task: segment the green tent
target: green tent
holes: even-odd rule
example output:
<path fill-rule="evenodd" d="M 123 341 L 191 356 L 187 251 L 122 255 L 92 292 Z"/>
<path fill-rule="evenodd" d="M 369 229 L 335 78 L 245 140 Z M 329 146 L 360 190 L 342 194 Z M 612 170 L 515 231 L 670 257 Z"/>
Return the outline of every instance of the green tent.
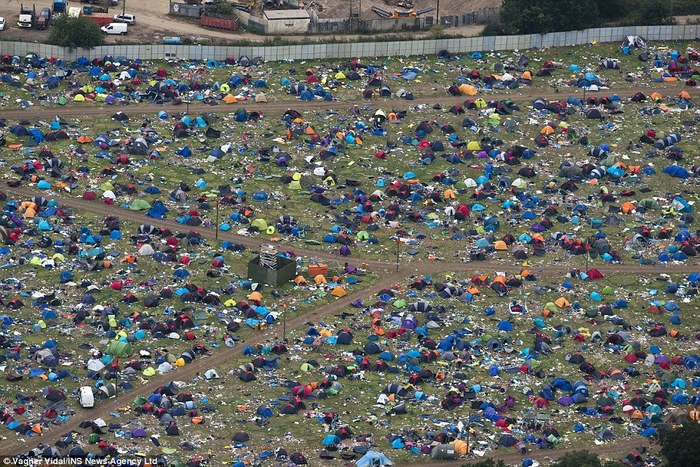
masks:
<path fill-rule="evenodd" d="M 120 340 L 117 340 L 110 342 L 105 351 L 106 354 L 113 356 L 124 357 L 130 355 L 132 351 L 131 346 L 128 342 L 125 342 Z"/>
<path fill-rule="evenodd" d="M 259 218 L 255 218 L 251 223 L 252 228 L 253 227 L 257 227 L 259 231 L 264 231 L 266 230 L 268 226 L 267 222 L 263 219 Z"/>
<path fill-rule="evenodd" d="M 142 211 L 147 210 L 151 208 L 151 205 L 146 201 L 142 199 L 137 199 L 132 202 L 130 206 L 130 210 L 135 211 Z"/>
<path fill-rule="evenodd" d="M 305 362 L 300 366 L 300 370 L 303 372 L 308 372 L 313 370 L 315 368 L 310 364 Z"/>
<path fill-rule="evenodd" d="M 67 104 L 67 99 L 63 96 L 62 96 L 58 98 L 57 103 L 57 104 L 62 106 Z"/>
<path fill-rule="evenodd" d="M 99 186 L 100 190 L 104 192 L 105 191 L 107 191 L 114 190 L 114 186 L 109 182 L 105 182 Z"/>

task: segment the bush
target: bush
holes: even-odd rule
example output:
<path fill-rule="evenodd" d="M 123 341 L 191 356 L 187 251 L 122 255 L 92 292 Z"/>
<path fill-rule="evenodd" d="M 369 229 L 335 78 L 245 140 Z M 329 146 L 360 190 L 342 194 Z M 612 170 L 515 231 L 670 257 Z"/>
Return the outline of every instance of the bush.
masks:
<path fill-rule="evenodd" d="M 72 17 L 67 15 L 63 15 L 53 20 L 51 31 L 47 43 L 70 48 L 92 48 L 104 44 L 104 36 L 98 24 L 95 22 L 83 17 Z"/>
<path fill-rule="evenodd" d="M 226 0 L 214 0 L 213 4 L 208 8 L 208 11 L 214 13 L 222 15 L 231 16 L 234 14 L 234 9 L 232 5 Z"/>
<path fill-rule="evenodd" d="M 700 425 L 696 423 L 692 423 L 688 422 L 678 427 L 662 430 L 659 435 L 659 442 L 661 446 L 661 453 L 667 460 L 669 466 L 680 466 L 693 464 L 692 459 L 700 459 Z"/>
<path fill-rule="evenodd" d="M 480 35 L 485 37 L 490 36 L 499 36 L 508 34 L 503 28 L 501 24 L 495 23 L 490 23 L 485 26 Z"/>

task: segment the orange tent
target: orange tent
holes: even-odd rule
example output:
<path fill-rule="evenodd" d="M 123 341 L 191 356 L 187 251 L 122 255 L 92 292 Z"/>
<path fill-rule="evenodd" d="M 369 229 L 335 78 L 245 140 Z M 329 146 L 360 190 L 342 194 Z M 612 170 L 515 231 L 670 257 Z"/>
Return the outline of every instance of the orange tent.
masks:
<path fill-rule="evenodd" d="M 305 278 L 303 276 L 299 275 L 294 280 L 295 284 L 297 285 L 306 284 L 307 282 Z"/>
<path fill-rule="evenodd" d="M 468 95 L 472 96 L 477 94 L 477 90 L 474 86 L 466 84 L 461 84 L 458 89 L 459 89 L 460 93 L 464 95 Z"/>
<path fill-rule="evenodd" d="M 331 296 L 332 295 L 336 297 L 342 297 L 346 295 L 348 295 L 347 294 L 346 290 L 339 286 L 335 286 L 331 292 Z"/>
<path fill-rule="evenodd" d="M 92 138 L 86 135 L 82 135 L 77 138 L 77 142 L 82 144 L 86 144 L 91 143 L 93 142 Z"/>
<path fill-rule="evenodd" d="M 571 304 L 568 300 L 563 297 L 559 297 L 555 302 L 556 305 L 560 308 L 566 308 L 571 306 Z"/>
<path fill-rule="evenodd" d="M 237 102 L 237 101 L 236 97 L 231 94 L 227 94 L 223 99 L 223 101 L 227 104 L 232 104 Z"/>
<path fill-rule="evenodd" d="M 550 135 L 554 133 L 554 129 L 550 126 L 549 125 L 545 125 L 540 131 L 540 133 L 546 135 Z"/>
<path fill-rule="evenodd" d="M 662 99 L 662 98 L 661 94 L 657 92 L 653 92 L 649 97 L 651 100 L 656 101 L 661 101 Z"/>
<path fill-rule="evenodd" d="M 494 242 L 494 248 L 497 250 L 502 251 L 507 250 L 507 246 L 505 242 L 503 240 L 499 240 Z"/>
<path fill-rule="evenodd" d="M 688 99 L 692 99 L 691 98 L 690 94 L 687 91 L 683 90 L 685 91 L 681 91 L 679 95 L 680 98 Z"/>
<path fill-rule="evenodd" d="M 499 275 L 494 277 L 493 282 L 497 282 L 502 284 L 506 284 L 507 281 L 506 280 L 505 276 Z"/>
<path fill-rule="evenodd" d="M 626 202 L 621 205 L 621 209 L 624 214 L 628 214 L 635 210 L 636 206 L 632 203 L 630 202 Z"/>
<path fill-rule="evenodd" d="M 319 274 L 320 275 L 315 276 L 314 281 L 316 285 L 328 284 L 326 279 L 323 275 Z"/>
<path fill-rule="evenodd" d="M 526 70 L 522 73 L 521 78 L 522 79 L 532 80 L 532 76 L 531 72 Z"/>
<path fill-rule="evenodd" d="M 262 296 L 260 292 L 255 291 L 248 295 L 247 299 L 249 300 L 260 301 L 262 298 Z"/>

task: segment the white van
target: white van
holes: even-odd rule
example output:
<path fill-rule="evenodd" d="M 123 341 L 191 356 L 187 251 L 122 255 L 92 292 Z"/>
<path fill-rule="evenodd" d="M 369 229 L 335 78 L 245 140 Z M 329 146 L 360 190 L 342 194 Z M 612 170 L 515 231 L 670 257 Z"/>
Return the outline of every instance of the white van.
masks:
<path fill-rule="evenodd" d="M 128 24 L 124 23 L 109 23 L 101 28 L 102 31 L 107 34 L 115 34 L 120 35 L 127 34 L 128 28 Z"/>
<path fill-rule="evenodd" d="M 79 399 L 80 405 L 84 408 L 93 408 L 95 404 L 94 395 L 91 386 L 82 386 L 80 389 L 80 401 Z"/>

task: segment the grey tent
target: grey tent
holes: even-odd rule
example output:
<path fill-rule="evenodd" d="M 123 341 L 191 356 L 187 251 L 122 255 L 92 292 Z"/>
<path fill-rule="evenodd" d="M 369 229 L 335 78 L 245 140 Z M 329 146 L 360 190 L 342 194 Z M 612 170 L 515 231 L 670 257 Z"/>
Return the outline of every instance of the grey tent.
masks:
<path fill-rule="evenodd" d="M 621 44 L 621 47 L 625 47 L 646 48 L 646 41 L 643 37 L 634 35 L 626 35 Z"/>

